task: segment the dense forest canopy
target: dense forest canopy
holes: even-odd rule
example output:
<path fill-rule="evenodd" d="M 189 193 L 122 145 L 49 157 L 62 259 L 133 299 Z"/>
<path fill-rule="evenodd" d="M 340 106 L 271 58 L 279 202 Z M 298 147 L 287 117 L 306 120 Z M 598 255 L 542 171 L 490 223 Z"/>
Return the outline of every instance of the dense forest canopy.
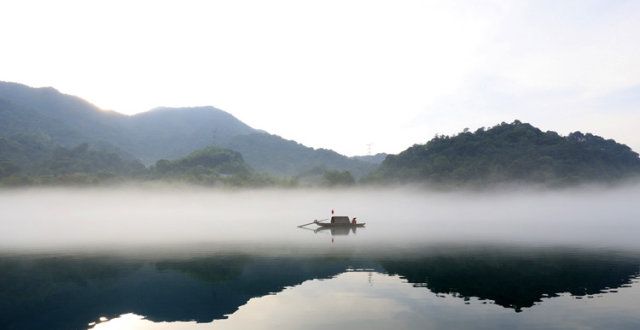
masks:
<path fill-rule="evenodd" d="M 504 123 L 487 129 L 481 128 L 473 132 L 466 130 L 454 136 L 437 136 L 425 144 L 413 146 L 397 155 L 389 155 L 377 170 L 368 178 L 372 182 L 419 182 L 467 184 L 510 183 L 518 182 L 557 185 L 573 184 L 585 182 L 606 182 L 640 174 L 640 157 L 627 146 L 587 133 L 576 132 L 563 136 L 551 131 L 544 132 L 528 124 L 516 120 L 512 124 Z"/>
<path fill-rule="evenodd" d="M 241 178 L 245 180 L 249 180 L 253 172 L 244 161 L 241 154 L 232 150 L 210 147 L 195 151 L 183 158 L 176 160 L 160 160 L 153 166 L 149 169 L 149 178 L 153 179 L 170 180 L 180 180 L 193 183 L 210 184 L 215 184 L 220 183 L 229 178 Z"/>
<path fill-rule="evenodd" d="M 96 183 L 111 179 L 132 177 L 143 173 L 147 169 L 135 159 L 123 157 L 117 152 L 102 148 L 97 148 L 85 143 L 69 148 L 56 145 L 44 136 L 23 134 L 14 136 L 8 138 L 0 137 L 0 183 L 11 184 L 32 184 L 65 183 L 72 184 L 85 183 Z"/>
<path fill-rule="evenodd" d="M 245 163 L 241 154 L 235 151 L 213 147 L 204 148 L 193 152 L 185 157 L 175 160 L 160 160 L 154 165 L 147 168 L 137 160 L 124 158 L 117 153 L 97 148 L 86 143 L 70 148 L 57 146 L 37 136 L 22 135 L 11 138 L 0 138 L 0 185 L 19 185 L 64 184 L 81 185 L 133 181 L 187 182 L 192 184 L 244 186 L 290 185 L 289 181 L 280 179 L 254 171 Z"/>

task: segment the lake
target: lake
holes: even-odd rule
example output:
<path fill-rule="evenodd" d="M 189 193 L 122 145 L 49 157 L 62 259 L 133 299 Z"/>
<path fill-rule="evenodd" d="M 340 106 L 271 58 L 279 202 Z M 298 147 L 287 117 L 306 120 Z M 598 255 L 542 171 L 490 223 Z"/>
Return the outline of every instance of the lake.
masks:
<path fill-rule="evenodd" d="M 640 211 L 638 205 L 640 186 L 613 188 L 586 187 L 556 191 L 516 189 L 487 192 L 431 192 L 415 188 L 316 190 L 212 190 L 189 187 L 119 187 L 95 189 L 24 189 L 0 191 L 0 329 L 426 329 L 510 328 L 527 329 L 640 329 Z M 356 230 L 315 230 L 313 225 L 302 228 L 296 226 L 329 217 L 332 209 L 338 214 L 356 217 L 367 226 Z"/>

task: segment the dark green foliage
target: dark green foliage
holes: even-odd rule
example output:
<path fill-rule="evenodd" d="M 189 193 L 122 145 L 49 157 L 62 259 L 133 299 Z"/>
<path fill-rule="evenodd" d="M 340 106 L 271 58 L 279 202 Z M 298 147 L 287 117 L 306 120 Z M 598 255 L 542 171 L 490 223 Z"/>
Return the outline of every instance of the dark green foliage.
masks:
<path fill-rule="evenodd" d="M 12 185 L 59 183 L 78 184 L 90 184 L 107 181 L 116 178 L 132 177 L 141 174 L 145 169 L 142 164 L 134 160 L 125 159 L 116 153 L 90 147 L 87 143 L 71 148 L 56 146 L 42 136 L 32 135 L 17 135 L 10 138 L 0 138 L 0 183 Z"/>
<path fill-rule="evenodd" d="M 209 147 L 195 151 L 186 157 L 173 161 L 165 160 L 161 160 L 149 169 L 149 177 L 154 180 L 179 181 L 204 185 L 249 186 L 271 186 L 275 185 L 288 186 L 292 184 L 291 182 L 274 178 L 264 174 L 254 172 L 244 161 L 242 155 L 235 151 L 213 147 Z"/>
<path fill-rule="evenodd" d="M 9 137 L 0 137 L 0 162 L 9 163 L 17 167 L 22 171 L 29 172 L 45 161 L 51 158 L 55 146 L 46 136 L 40 135 L 19 134 Z"/>
<path fill-rule="evenodd" d="M 151 180 L 174 181 L 208 185 L 241 186 L 294 186 L 294 181 L 279 179 L 260 173 L 255 173 L 244 161 L 239 153 L 231 150 L 209 147 L 195 151 L 183 158 L 172 161 L 162 159 L 148 169 L 138 161 L 126 159 L 113 152 L 92 148 L 87 142 L 73 148 L 57 147 L 40 141 L 36 137 L 22 136 L 17 139 L 0 138 L 0 184 L 12 186 L 44 184 L 62 184 L 81 185 L 130 180 L 142 181 Z"/>
<path fill-rule="evenodd" d="M 349 171 L 326 171 L 323 176 L 323 180 L 325 185 L 332 186 L 347 186 L 355 184 L 355 180 Z"/>
<path fill-rule="evenodd" d="M 0 160 L 0 178 L 11 176 L 16 174 L 20 172 L 20 168 L 16 165 L 9 161 L 4 160 Z"/>
<path fill-rule="evenodd" d="M 51 158 L 42 165 L 40 170 L 43 174 L 62 175 L 67 175 L 76 173 L 97 174 L 109 176 L 114 175 L 132 175 L 144 170 L 144 166 L 137 162 L 129 162 L 122 159 L 117 154 L 108 152 L 95 150 L 91 149 L 86 142 L 74 148 L 70 149 L 59 147 L 55 149 Z"/>
<path fill-rule="evenodd" d="M 485 184 L 522 182 L 555 185 L 575 184 L 585 182 L 607 182 L 621 179 L 630 175 L 640 175 L 640 157 L 627 146 L 590 134 L 576 132 L 564 137 L 550 131 L 544 132 L 526 123 L 515 121 L 511 124 L 503 123 L 487 130 L 479 129 L 474 133 L 464 132 L 454 136 L 437 136 L 424 145 L 415 145 L 397 155 L 388 156 L 377 171 L 369 179 L 370 181 L 387 182 L 426 182 L 448 184 Z"/>
<path fill-rule="evenodd" d="M 181 179 L 192 182 L 207 183 L 214 183 L 230 176 L 249 176 L 251 172 L 240 154 L 232 150 L 209 147 L 194 152 L 186 157 L 174 161 L 164 160 L 160 160 L 150 169 L 151 173 L 154 178 L 166 178 Z"/>

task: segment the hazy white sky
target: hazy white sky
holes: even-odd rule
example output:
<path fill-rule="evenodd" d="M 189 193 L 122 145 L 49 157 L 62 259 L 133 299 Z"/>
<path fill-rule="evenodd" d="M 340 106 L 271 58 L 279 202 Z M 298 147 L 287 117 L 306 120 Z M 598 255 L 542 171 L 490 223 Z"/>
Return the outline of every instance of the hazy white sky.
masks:
<path fill-rule="evenodd" d="M 52 86 L 65 93 L 77 95 L 103 108 L 131 114 L 159 106 L 212 105 L 229 112 L 250 125 L 317 148 L 326 147 L 350 155 L 367 153 L 367 143 L 373 143 L 372 152 L 398 152 L 415 143 L 424 143 L 436 133 L 448 134 L 516 119 L 565 134 L 579 129 L 612 138 L 640 151 L 640 1 L 375 1 L 28 1 L 0 1 L 0 80 L 20 82 L 32 86 Z"/>

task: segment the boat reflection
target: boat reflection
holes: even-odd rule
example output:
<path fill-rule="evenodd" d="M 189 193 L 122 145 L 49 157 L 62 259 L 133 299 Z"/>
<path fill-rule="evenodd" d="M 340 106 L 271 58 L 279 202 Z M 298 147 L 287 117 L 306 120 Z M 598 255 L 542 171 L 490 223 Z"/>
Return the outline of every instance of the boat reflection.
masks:
<path fill-rule="evenodd" d="M 315 233 L 325 232 L 329 232 L 332 236 L 346 236 L 352 233 L 355 235 L 358 227 L 353 226 L 349 227 L 348 226 L 345 226 L 341 227 L 321 227 L 314 230 Z M 361 231 L 364 228 L 360 228 Z"/>
<path fill-rule="evenodd" d="M 363 227 L 347 226 L 337 226 L 335 227 L 320 227 L 315 229 L 303 227 L 299 227 L 299 229 L 304 230 L 310 231 L 316 233 L 328 233 L 332 236 L 346 236 L 350 234 L 356 234 L 359 227 L 361 231 L 365 229 Z"/>

